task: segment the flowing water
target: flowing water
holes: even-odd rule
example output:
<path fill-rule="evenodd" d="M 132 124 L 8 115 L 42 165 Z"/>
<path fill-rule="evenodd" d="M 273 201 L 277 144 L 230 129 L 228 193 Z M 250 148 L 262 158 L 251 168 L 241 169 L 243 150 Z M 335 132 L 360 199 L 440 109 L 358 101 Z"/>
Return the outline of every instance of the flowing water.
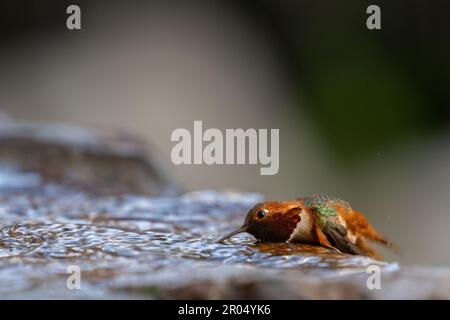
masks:
<path fill-rule="evenodd" d="M 258 195 L 249 193 L 204 191 L 189 193 L 180 197 L 149 197 L 128 195 L 112 196 L 102 196 L 63 186 L 50 184 L 44 185 L 35 176 L 22 174 L 11 179 L 5 176 L 0 177 L 0 298 L 124 298 L 140 296 L 143 291 L 136 292 L 135 288 L 154 288 L 188 282 L 217 267 L 232 266 L 247 270 L 261 270 L 275 272 L 286 270 L 298 270 L 302 275 L 318 273 L 323 276 L 332 276 L 340 273 L 363 272 L 365 267 L 375 262 L 368 258 L 333 254 L 322 248 L 296 244 L 280 244 L 256 243 L 250 235 L 242 234 L 230 239 L 225 245 L 213 242 L 229 230 L 240 226 L 249 208 L 263 199 Z M 81 290 L 69 290 L 67 286 L 68 277 L 72 274 L 74 266 L 81 271 Z M 11 186 L 8 181 L 22 181 L 22 185 Z M 227 277 L 226 271 L 222 271 L 212 277 Z M 151 297 L 156 293 L 150 290 L 143 292 Z"/>

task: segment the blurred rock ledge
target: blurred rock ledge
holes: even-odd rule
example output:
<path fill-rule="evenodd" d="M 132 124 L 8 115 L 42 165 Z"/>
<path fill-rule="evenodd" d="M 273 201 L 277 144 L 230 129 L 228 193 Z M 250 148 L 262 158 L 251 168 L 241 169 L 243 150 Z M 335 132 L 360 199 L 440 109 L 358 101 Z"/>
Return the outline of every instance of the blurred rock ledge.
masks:
<path fill-rule="evenodd" d="M 21 183 L 42 181 L 44 183 L 52 182 L 79 187 L 93 192 L 105 194 L 122 194 L 126 193 L 152 195 L 174 195 L 179 193 L 180 189 L 158 162 L 155 156 L 156 150 L 147 146 L 143 141 L 136 137 L 116 130 L 108 129 L 89 128 L 61 123 L 29 123 L 16 121 L 4 114 L 0 114 L 0 163 L 3 180 L 9 181 L 12 186 L 20 187 Z M 13 172 L 21 172 L 21 175 L 13 176 Z M 29 173 L 28 178 L 24 173 Z"/>

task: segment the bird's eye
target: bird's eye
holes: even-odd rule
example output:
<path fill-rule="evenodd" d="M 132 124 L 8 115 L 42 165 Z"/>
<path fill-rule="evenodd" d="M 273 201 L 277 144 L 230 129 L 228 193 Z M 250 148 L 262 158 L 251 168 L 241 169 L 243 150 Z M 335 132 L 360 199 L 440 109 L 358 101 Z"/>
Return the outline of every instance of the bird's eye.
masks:
<path fill-rule="evenodd" d="M 264 210 L 261 210 L 257 212 L 257 215 L 259 219 L 261 219 L 265 217 L 266 213 Z"/>

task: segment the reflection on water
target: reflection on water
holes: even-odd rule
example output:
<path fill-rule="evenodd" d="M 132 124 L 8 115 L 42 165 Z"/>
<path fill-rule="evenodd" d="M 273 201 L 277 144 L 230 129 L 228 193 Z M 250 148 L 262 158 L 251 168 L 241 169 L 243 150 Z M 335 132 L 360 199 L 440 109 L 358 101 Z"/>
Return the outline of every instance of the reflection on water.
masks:
<path fill-rule="evenodd" d="M 358 270 L 374 261 L 367 258 L 332 254 L 323 248 L 294 244 L 279 244 L 255 243 L 251 236 L 243 234 L 232 239 L 225 244 L 214 243 L 217 238 L 240 224 L 247 210 L 262 199 L 257 195 L 228 192 L 218 193 L 206 191 L 193 193 L 177 198 L 155 198 L 136 196 L 97 197 L 83 192 L 53 185 L 48 185 L 35 190 L 4 192 L 0 195 L 0 283 L 0 296 L 7 297 L 39 297 L 56 296 L 121 297 L 122 292 L 111 288 L 128 287 L 137 281 L 149 281 L 153 283 L 160 281 L 167 270 L 195 270 L 196 266 L 242 265 L 248 268 L 281 269 L 300 269 L 303 273 L 320 272 L 326 274 L 354 268 Z M 83 290 L 76 292 L 65 289 L 66 269 L 68 265 L 79 265 L 82 271 Z M 184 277 L 193 277 L 192 273 Z"/>

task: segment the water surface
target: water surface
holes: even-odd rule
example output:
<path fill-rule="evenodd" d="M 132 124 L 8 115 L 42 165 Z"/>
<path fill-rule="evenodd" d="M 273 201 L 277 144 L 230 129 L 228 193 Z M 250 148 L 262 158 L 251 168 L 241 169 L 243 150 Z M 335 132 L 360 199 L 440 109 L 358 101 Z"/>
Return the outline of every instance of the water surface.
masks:
<path fill-rule="evenodd" d="M 149 197 L 128 195 L 114 196 L 99 196 L 76 189 L 57 185 L 36 185 L 36 177 L 22 177 L 29 187 L 10 188 L 0 191 L 0 298 L 46 298 L 50 297 L 67 298 L 81 297 L 96 298 L 126 298 L 143 293 L 132 288 L 166 286 L 184 281 L 188 282 L 217 268 L 222 268 L 214 278 L 227 277 L 227 270 L 261 270 L 265 272 L 282 272 L 286 270 L 297 270 L 301 276 L 319 274 L 323 277 L 355 272 L 364 272 L 366 266 L 375 263 L 370 258 L 332 254 L 323 248 L 296 244 L 278 244 L 258 243 L 248 234 L 239 235 L 223 244 L 218 244 L 213 241 L 241 224 L 249 208 L 263 199 L 258 195 L 249 193 L 205 191 L 190 193 L 180 197 Z M 82 290 L 68 290 L 66 286 L 67 268 L 74 265 L 80 267 L 82 278 Z M 233 269 L 222 269 L 232 265 Z"/>

